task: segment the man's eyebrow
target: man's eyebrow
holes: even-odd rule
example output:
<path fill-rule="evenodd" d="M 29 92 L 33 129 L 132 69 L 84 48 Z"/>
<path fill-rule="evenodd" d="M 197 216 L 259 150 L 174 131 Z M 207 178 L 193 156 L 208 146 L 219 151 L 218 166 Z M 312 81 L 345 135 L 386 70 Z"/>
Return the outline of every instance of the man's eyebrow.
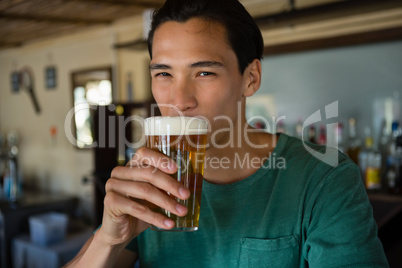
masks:
<path fill-rule="evenodd" d="M 150 70 L 161 69 L 172 69 L 171 66 L 164 64 L 151 64 L 149 68 Z"/>
<path fill-rule="evenodd" d="M 189 65 L 190 68 L 203 67 L 222 67 L 224 66 L 223 63 L 216 61 L 198 61 L 200 62 L 196 62 Z M 172 69 L 172 67 L 168 65 L 164 64 L 160 64 L 156 63 L 157 64 L 151 64 L 149 67 L 150 70 L 161 70 Z"/>
<path fill-rule="evenodd" d="M 190 64 L 190 67 L 194 68 L 195 67 L 222 67 L 224 66 L 223 63 L 215 61 L 201 61 L 197 62 Z"/>

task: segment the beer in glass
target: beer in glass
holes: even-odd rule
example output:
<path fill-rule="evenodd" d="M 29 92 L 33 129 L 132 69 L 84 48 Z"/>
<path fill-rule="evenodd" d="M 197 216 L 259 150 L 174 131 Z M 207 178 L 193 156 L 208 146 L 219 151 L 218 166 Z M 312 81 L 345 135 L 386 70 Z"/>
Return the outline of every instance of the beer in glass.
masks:
<path fill-rule="evenodd" d="M 208 125 L 207 121 L 199 118 L 191 117 L 150 117 L 145 120 L 144 127 L 147 147 L 161 152 L 176 161 L 179 170 L 172 176 L 190 190 L 190 197 L 186 200 L 182 200 L 176 197 L 174 197 L 179 203 L 187 207 L 188 211 L 187 215 L 180 217 L 150 203 L 150 207 L 155 211 L 164 214 L 175 222 L 175 227 L 169 231 L 194 231 L 198 229 L 199 223 L 201 197 L 201 193 L 203 178 L 205 150 L 206 149 Z M 154 230 L 165 230 L 154 226 L 150 227 Z"/>

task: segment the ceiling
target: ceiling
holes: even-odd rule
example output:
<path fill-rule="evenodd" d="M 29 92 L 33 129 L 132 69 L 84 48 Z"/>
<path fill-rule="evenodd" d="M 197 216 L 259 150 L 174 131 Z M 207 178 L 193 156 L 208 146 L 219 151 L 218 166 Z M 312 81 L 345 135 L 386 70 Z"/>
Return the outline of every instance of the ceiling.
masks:
<path fill-rule="evenodd" d="M 122 18 L 142 14 L 145 9 L 160 8 L 166 0 L 65 0 L 0 0 L 0 49 L 8 47 L 18 47 L 29 41 L 35 40 L 56 35 L 68 34 L 95 25 L 109 25 Z M 277 14 L 289 10 L 291 5 L 296 3 L 300 6 L 321 4 L 331 2 L 338 2 L 343 0 L 240 0 L 254 17 L 258 17 L 265 16 L 269 14 Z"/>
<path fill-rule="evenodd" d="M 105 0 L 101 1 L 91 0 L 2 0 L 0 3 L 0 49 L 6 47 L 16 47 L 33 40 L 51 36 L 57 34 L 69 33 L 83 29 L 89 26 L 100 25 L 108 25 L 119 19 L 140 14 L 146 9 L 153 8 L 157 8 L 163 5 L 164 0 Z"/>
<path fill-rule="evenodd" d="M 110 25 L 120 19 L 142 14 L 147 9 L 161 7 L 166 0 L 104 0 L 100 1 L 94 0 L 0 0 L 0 49 L 20 46 L 28 42 L 49 37 L 64 35 L 98 25 Z M 372 29 L 386 20 L 394 19 L 393 26 L 401 27 L 402 1 L 397 0 L 275 0 L 240 0 L 256 20 L 265 35 L 270 34 L 266 39 L 281 42 L 294 42 L 299 31 L 303 38 L 311 34 L 312 28 L 316 37 L 318 24 L 322 33 L 328 35 L 329 29 L 342 30 L 351 30 L 350 23 L 345 18 L 356 20 L 356 16 L 361 18 L 364 12 L 368 18 L 364 21 L 360 20 L 359 24 L 353 22 L 354 27 L 363 25 Z M 381 18 L 373 21 L 372 17 L 375 11 Z M 331 28 L 325 27 L 325 22 L 331 21 Z M 336 21 L 342 18 L 342 24 Z M 308 25 L 308 35 L 305 29 Z M 336 29 L 333 22 L 337 23 Z M 288 31 L 291 26 L 293 31 Z"/>

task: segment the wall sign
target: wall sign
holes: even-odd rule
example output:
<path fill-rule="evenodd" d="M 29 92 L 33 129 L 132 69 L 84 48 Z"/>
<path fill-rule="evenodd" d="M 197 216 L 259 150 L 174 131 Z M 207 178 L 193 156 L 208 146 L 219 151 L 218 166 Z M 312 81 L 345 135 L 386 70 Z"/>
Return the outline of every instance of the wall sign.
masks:
<path fill-rule="evenodd" d="M 54 66 L 49 66 L 45 68 L 45 80 L 46 88 L 49 89 L 55 89 L 57 85 L 57 76 L 56 67 Z"/>
<path fill-rule="evenodd" d="M 11 78 L 10 76 L 11 84 L 11 91 L 14 93 L 18 93 L 19 91 L 19 72 L 17 71 L 15 71 L 11 73 Z"/>

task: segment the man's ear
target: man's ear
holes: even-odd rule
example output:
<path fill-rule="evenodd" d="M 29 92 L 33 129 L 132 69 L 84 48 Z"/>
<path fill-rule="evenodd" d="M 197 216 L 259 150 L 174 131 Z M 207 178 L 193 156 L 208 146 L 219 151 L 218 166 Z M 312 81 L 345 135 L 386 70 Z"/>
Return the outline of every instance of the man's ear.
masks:
<path fill-rule="evenodd" d="M 244 74 L 246 81 L 246 87 L 243 93 L 244 98 L 245 97 L 249 97 L 253 95 L 260 87 L 261 83 L 261 64 L 260 60 L 256 59 L 254 59 L 247 67 L 244 72 Z"/>

